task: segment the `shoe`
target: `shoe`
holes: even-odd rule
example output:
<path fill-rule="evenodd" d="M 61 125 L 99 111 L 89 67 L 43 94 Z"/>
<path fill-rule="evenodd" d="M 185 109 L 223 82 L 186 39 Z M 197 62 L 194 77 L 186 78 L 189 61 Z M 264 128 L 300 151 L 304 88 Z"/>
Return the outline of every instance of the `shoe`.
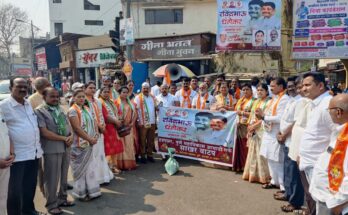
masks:
<path fill-rule="evenodd" d="M 141 163 L 146 164 L 147 162 L 148 161 L 144 158 L 141 158 L 140 161 Z"/>
<path fill-rule="evenodd" d="M 156 162 L 155 161 L 153 157 L 148 157 L 147 160 L 152 163 Z"/>
<path fill-rule="evenodd" d="M 67 190 L 72 190 L 73 189 L 73 185 L 71 185 L 68 181 L 67 186 Z"/>

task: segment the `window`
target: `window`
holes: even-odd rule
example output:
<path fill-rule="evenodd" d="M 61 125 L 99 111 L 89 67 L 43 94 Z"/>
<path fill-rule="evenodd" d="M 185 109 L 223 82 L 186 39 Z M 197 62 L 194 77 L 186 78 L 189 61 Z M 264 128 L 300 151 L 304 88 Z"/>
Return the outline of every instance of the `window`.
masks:
<path fill-rule="evenodd" d="M 100 5 L 95 5 L 88 1 L 89 0 L 84 0 L 84 10 L 100 10 Z"/>
<path fill-rule="evenodd" d="M 63 32 L 63 23 L 54 23 L 55 36 L 58 36 L 62 34 Z"/>
<path fill-rule="evenodd" d="M 146 9 L 145 12 L 145 24 L 178 24 L 183 23 L 183 9 Z"/>
<path fill-rule="evenodd" d="M 96 25 L 103 26 L 103 21 L 101 20 L 85 20 L 85 25 Z"/>
<path fill-rule="evenodd" d="M 62 3 L 62 0 L 53 0 L 53 3 Z"/>

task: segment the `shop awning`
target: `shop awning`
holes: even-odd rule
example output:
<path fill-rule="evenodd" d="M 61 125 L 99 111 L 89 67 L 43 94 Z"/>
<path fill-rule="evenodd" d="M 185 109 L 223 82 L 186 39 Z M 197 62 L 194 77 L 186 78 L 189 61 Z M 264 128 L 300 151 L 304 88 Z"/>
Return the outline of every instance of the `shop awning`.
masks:
<path fill-rule="evenodd" d="M 335 73 L 344 72 L 347 70 L 343 69 L 338 69 L 336 70 L 329 70 L 329 73 Z"/>

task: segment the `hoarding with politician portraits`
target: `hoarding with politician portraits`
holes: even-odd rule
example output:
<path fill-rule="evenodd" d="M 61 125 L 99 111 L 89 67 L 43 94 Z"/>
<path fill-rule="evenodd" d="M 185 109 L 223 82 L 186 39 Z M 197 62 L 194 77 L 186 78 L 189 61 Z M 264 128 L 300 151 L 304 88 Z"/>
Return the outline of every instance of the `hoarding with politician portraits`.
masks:
<path fill-rule="evenodd" d="M 294 0 L 293 29 L 294 29 L 293 48 L 293 58 L 298 59 L 336 58 L 347 59 L 348 57 L 348 0 Z"/>
<path fill-rule="evenodd" d="M 261 50 L 259 51 L 268 50 L 281 50 L 281 0 L 217 0 L 218 8 L 217 17 L 218 15 L 217 43 L 216 47 L 217 51 L 240 50 Z"/>

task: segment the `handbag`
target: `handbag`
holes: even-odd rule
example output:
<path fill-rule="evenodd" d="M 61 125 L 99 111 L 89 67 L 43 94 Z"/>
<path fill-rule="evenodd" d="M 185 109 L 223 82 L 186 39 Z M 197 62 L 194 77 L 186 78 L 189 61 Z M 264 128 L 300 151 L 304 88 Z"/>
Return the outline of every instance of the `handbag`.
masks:
<path fill-rule="evenodd" d="M 123 125 L 121 127 L 117 128 L 117 132 L 119 137 L 124 137 L 129 135 L 131 131 L 131 126 L 127 126 Z"/>

